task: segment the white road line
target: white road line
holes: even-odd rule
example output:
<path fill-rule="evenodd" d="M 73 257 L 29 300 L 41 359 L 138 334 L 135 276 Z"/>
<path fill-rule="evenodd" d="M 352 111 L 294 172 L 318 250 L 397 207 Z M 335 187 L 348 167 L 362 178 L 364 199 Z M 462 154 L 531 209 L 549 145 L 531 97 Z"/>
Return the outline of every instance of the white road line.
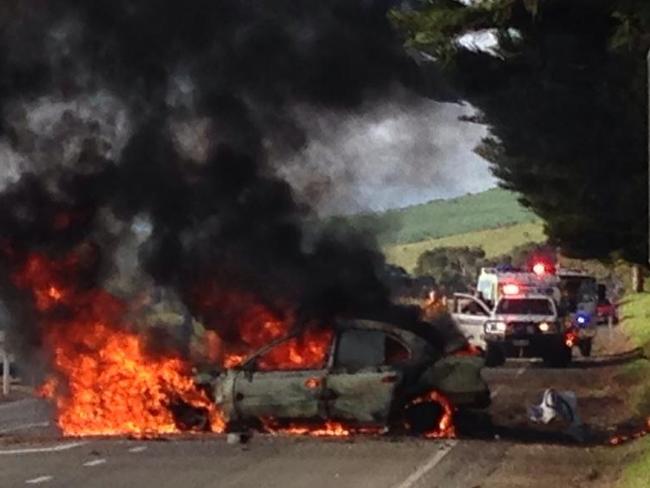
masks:
<path fill-rule="evenodd" d="M 45 475 L 47 476 L 41 476 L 36 478 L 30 479 L 25 481 L 26 484 L 37 484 L 47 482 L 53 479 L 53 476 Z"/>
<path fill-rule="evenodd" d="M 6 403 L 0 404 L 0 410 L 10 409 L 18 407 L 24 404 L 29 404 L 37 402 L 38 400 L 34 398 L 28 398 L 20 400 L 12 401 Z"/>
<path fill-rule="evenodd" d="M 56 445 L 51 447 L 29 448 L 20 449 L 4 450 L 0 450 L 0 455 L 10 455 L 29 454 L 33 453 L 54 452 L 69 450 L 89 443 L 85 441 L 83 442 L 74 442 Z"/>
<path fill-rule="evenodd" d="M 400 484 L 395 486 L 394 488 L 411 488 L 436 466 L 459 442 L 451 439 L 446 446 L 435 453 L 426 463 L 421 466 Z M 491 392 L 491 398 L 493 399 L 497 397 L 504 387 L 501 385 Z M 530 365 L 528 364 L 518 369 L 516 377 L 522 376 Z"/>
<path fill-rule="evenodd" d="M 393 488 L 411 488 L 438 464 L 457 444 L 457 441 L 452 440 L 447 442 L 447 445 L 441 449 L 440 449 L 429 458 L 426 463 L 422 465 L 401 483 Z"/>
<path fill-rule="evenodd" d="M 138 446 L 128 449 L 129 452 L 134 453 L 142 452 L 146 450 L 148 448 L 145 446 Z"/>
<path fill-rule="evenodd" d="M 83 466 L 90 467 L 96 466 L 99 465 L 104 464 L 107 462 L 106 459 L 100 458 L 101 459 L 97 459 L 89 461 L 85 463 L 83 463 Z"/>
<path fill-rule="evenodd" d="M 50 425 L 50 422 L 44 422 L 30 423 L 22 424 L 8 428 L 0 429 L 0 434 L 3 434 L 32 428 L 41 427 L 46 427 Z"/>

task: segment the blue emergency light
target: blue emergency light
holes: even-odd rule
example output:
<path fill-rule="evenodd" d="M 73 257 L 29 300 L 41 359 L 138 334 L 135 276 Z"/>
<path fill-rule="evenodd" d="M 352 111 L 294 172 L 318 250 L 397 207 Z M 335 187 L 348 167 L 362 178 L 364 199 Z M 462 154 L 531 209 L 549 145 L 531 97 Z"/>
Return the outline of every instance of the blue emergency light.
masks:
<path fill-rule="evenodd" d="M 580 312 L 576 315 L 575 320 L 576 324 L 580 327 L 587 327 L 592 319 L 588 313 Z"/>

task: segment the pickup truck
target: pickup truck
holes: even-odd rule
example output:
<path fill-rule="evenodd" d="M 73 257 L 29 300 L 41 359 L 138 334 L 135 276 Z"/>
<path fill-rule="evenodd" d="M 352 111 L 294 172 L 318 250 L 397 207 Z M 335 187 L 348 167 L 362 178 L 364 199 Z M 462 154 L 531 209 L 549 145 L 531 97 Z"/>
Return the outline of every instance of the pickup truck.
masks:
<path fill-rule="evenodd" d="M 456 294 L 454 298 L 452 316 L 471 344 L 483 350 L 485 354 L 486 366 L 498 366 L 503 364 L 507 357 L 541 357 L 545 363 L 555 367 L 565 367 L 572 359 L 572 347 L 566 343 L 567 325 L 559 313 L 554 300 L 546 294 L 523 293 L 501 296 L 492 310 L 483 302 L 477 298 L 467 294 Z"/>

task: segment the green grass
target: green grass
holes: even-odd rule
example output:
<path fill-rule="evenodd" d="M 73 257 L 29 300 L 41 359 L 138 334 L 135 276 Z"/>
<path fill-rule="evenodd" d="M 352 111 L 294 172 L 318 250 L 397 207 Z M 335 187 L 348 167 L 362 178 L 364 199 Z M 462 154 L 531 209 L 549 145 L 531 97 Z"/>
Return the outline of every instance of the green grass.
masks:
<path fill-rule="evenodd" d="M 645 438 L 634 447 L 635 453 L 633 454 L 634 458 L 631 462 L 624 467 L 621 481 L 620 488 L 647 488 L 650 484 L 650 438 Z"/>
<path fill-rule="evenodd" d="M 388 262 L 400 266 L 411 272 L 415 267 L 417 259 L 422 252 L 433 248 L 447 246 L 451 247 L 462 246 L 478 246 L 483 248 L 487 257 L 492 257 L 506 254 L 516 246 L 530 242 L 543 242 L 545 238 L 543 231 L 542 224 L 538 222 L 531 222 L 494 229 L 481 230 L 472 232 L 407 244 L 401 244 L 383 247 Z"/>
<path fill-rule="evenodd" d="M 371 226 L 379 230 L 379 238 L 382 245 L 386 245 L 410 243 L 482 230 L 535 221 L 535 216 L 518 203 L 516 194 L 502 189 L 492 189 L 478 194 L 470 194 L 449 200 L 436 200 L 423 204 L 377 213 L 353 216 L 347 219 L 355 226 Z"/>
<path fill-rule="evenodd" d="M 619 312 L 622 319 L 624 319 L 625 329 L 637 346 L 642 347 L 646 350 L 646 352 L 650 357 L 650 292 L 640 293 L 627 295 Z"/>
<path fill-rule="evenodd" d="M 627 295 L 619 312 L 623 320 L 623 325 L 626 331 L 637 346 L 645 348 L 646 356 L 650 355 L 650 293 L 646 292 Z M 636 407 L 637 413 L 642 416 L 650 416 L 650 364 L 646 358 L 625 366 L 622 371 L 623 379 L 636 383 L 630 390 L 631 401 Z M 634 456 L 632 461 L 624 466 L 620 486 L 622 488 L 645 488 L 650 486 L 650 439 L 644 439 L 634 446 Z"/>

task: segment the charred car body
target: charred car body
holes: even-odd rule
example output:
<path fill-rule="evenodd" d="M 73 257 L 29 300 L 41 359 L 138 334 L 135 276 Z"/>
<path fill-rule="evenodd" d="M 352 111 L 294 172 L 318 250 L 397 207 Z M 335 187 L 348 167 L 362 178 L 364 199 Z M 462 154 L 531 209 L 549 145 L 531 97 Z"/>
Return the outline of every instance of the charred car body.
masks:
<path fill-rule="evenodd" d="M 409 327 L 381 321 L 356 319 L 339 321 L 329 330 L 306 331 L 277 340 L 254 353 L 239 366 L 221 372 L 209 382 L 215 401 L 231 429 L 243 425 L 257 427 L 267 422 L 296 421 L 307 422 L 323 420 L 343 421 L 347 425 L 388 427 L 406 424 L 416 431 L 429 430 L 441 412 L 440 405 L 428 405 L 420 399 L 433 391 L 441 393 L 455 408 L 486 408 L 490 402 L 489 390 L 480 373 L 484 362 L 481 357 L 464 354 L 444 354 L 427 335 L 434 326 L 424 323 L 416 323 Z M 273 358 L 285 356 L 297 347 L 315 352 L 307 361 L 280 364 Z M 409 417 L 410 413 L 426 420 L 424 425 Z M 428 407 L 432 413 L 422 417 L 422 411 Z"/>

